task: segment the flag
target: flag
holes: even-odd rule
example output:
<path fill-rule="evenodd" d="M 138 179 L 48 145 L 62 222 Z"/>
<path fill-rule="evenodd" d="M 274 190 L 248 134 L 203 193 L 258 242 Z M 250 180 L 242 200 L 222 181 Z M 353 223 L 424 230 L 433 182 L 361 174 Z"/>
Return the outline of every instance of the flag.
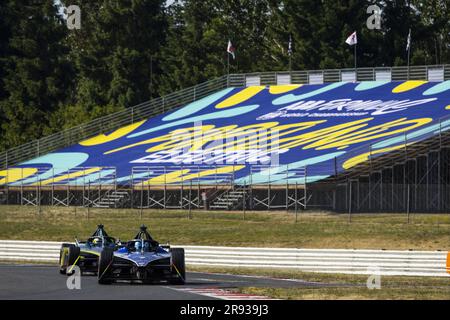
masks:
<path fill-rule="evenodd" d="M 235 59 L 235 51 L 236 51 L 234 47 L 231 42 L 231 40 L 229 40 L 227 50 L 228 53 L 232 55 L 233 59 Z"/>
<path fill-rule="evenodd" d="M 288 55 L 291 56 L 292 56 L 293 51 L 292 48 L 292 37 L 290 34 L 288 49 Z"/>
<path fill-rule="evenodd" d="M 350 35 L 345 42 L 349 45 L 352 46 L 352 45 L 356 45 L 357 43 L 357 33 L 356 31 Z"/>
<path fill-rule="evenodd" d="M 406 51 L 409 51 L 411 47 L 411 29 L 409 29 L 409 33 L 408 35 L 407 42 Z"/>

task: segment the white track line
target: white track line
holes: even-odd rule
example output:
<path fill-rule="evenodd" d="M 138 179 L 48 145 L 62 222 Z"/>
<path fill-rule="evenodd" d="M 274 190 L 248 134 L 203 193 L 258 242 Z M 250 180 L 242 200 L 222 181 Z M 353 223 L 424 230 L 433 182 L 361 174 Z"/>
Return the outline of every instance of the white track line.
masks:
<path fill-rule="evenodd" d="M 169 287 L 172 289 L 179 291 L 191 293 L 218 299 L 225 300 L 274 300 L 269 297 L 265 296 L 260 296 L 256 295 L 239 293 L 230 291 L 225 289 L 215 288 L 177 288 Z"/>

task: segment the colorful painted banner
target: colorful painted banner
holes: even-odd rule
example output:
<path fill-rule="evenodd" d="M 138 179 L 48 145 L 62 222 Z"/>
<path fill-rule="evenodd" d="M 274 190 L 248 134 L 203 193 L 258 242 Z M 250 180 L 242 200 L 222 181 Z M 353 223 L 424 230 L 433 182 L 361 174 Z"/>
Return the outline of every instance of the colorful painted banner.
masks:
<path fill-rule="evenodd" d="M 199 176 L 208 177 L 218 170 L 222 173 L 233 173 L 236 183 L 303 183 L 302 169 L 306 168 L 308 182 L 318 181 L 334 174 L 335 168 L 341 172 L 369 159 L 401 148 L 450 128 L 450 81 L 439 83 L 430 83 L 425 81 L 385 82 L 349 83 L 343 82 L 319 85 L 263 86 L 240 88 L 228 88 L 169 113 L 130 125 L 86 140 L 57 152 L 34 159 L 0 172 L 0 184 L 16 185 L 21 184 L 34 184 L 38 181 L 45 181 L 48 186 L 56 176 L 59 184 L 105 183 L 105 177 L 111 174 L 106 168 L 115 168 L 114 178 L 117 182 L 126 184 L 132 181 L 132 167 L 172 167 L 169 173 L 141 175 L 141 179 L 147 184 L 166 182 L 171 183 L 187 182 Z M 270 178 L 263 170 L 255 173 L 250 168 L 262 165 L 272 166 Z"/>

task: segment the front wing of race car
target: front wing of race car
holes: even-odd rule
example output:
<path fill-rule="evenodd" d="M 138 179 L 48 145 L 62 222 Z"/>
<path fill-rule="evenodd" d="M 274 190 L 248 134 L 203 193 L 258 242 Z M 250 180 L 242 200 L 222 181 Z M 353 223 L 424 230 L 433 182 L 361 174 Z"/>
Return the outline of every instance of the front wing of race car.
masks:
<path fill-rule="evenodd" d="M 145 283 L 164 281 L 174 284 L 184 284 L 185 280 L 184 261 L 184 254 L 182 263 L 173 260 L 173 254 L 164 255 L 159 258 L 142 256 L 142 260 L 137 256 L 132 257 L 116 255 L 108 250 L 104 250 L 101 255 L 99 262 L 98 275 L 99 284 L 109 284 L 115 281 L 139 281 Z"/>

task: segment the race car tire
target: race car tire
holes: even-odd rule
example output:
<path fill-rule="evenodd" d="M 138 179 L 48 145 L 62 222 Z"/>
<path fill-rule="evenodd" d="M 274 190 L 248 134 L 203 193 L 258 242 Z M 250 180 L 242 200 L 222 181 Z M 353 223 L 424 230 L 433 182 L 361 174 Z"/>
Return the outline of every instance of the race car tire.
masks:
<path fill-rule="evenodd" d="M 67 250 L 64 249 L 67 248 L 72 244 L 64 243 L 61 246 L 60 251 L 60 255 L 59 260 L 60 266 L 59 270 L 60 274 L 66 274 L 67 266 L 68 266 L 67 261 Z"/>
<path fill-rule="evenodd" d="M 175 284 L 185 284 L 186 280 L 185 263 L 185 253 L 183 248 L 172 248 L 170 251 L 172 255 L 172 273 L 173 277 L 170 281 L 170 283 Z"/>
<path fill-rule="evenodd" d="M 104 248 L 100 255 L 100 256 L 98 264 L 98 283 L 101 284 L 111 284 L 113 279 L 109 278 L 110 274 L 110 268 L 109 268 L 112 263 L 114 255 L 114 250 L 111 248 Z"/>
<path fill-rule="evenodd" d="M 68 268 L 76 264 L 78 257 L 79 259 L 80 253 L 80 249 L 78 246 L 71 244 L 69 244 L 68 247 L 67 262 L 67 266 L 65 267 Z M 72 272 L 68 272 L 67 269 L 66 270 L 66 274 L 69 275 L 73 274 L 73 270 Z"/>

